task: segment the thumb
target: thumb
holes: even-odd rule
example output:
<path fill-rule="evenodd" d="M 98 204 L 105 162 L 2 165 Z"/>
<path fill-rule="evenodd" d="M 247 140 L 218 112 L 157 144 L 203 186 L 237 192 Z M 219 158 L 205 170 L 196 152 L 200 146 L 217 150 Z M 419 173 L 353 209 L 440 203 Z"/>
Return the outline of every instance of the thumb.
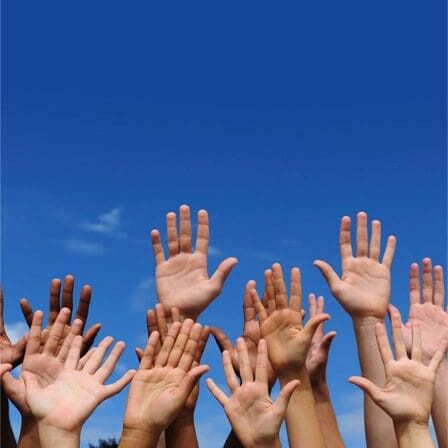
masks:
<path fill-rule="evenodd" d="M 0 378 L 7 372 L 11 370 L 12 369 L 12 365 L 8 363 L 2 363 L 0 366 Z"/>
<path fill-rule="evenodd" d="M 321 273 L 324 277 L 331 290 L 333 290 L 336 285 L 340 280 L 340 278 L 329 264 L 321 260 L 315 260 L 313 264 L 319 269 Z"/>
<path fill-rule="evenodd" d="M 377 386 L 372 382 L 366 378 L 357 376 L 351 376 L 348 381 L 352 384 L 356 385 L 360 388 L 366 393 L 376 402 L 379 400 L 381 392 L 380 388 Z"/>
<path fill-rule="evenodd" d="M 331 345 L 337 333 L 335 331 L 331 331 L 323 337 L 321 343 L 322 347 L 329 351 Z"/>
<path fill-rule="evenodd" d="M 299 380 L 292 380 L 285 385 L 281 390 L 279 395 L 274 405 L 279 413 L 283 416 L 285 415 L 290 400 L 292 395 L 298 386 L 299 386 L 300 382 Z"/>
<path fill-rule="evenodd" d="M 237 258 L 231 257 L 224 260 L 218 267 L 215 272 L 211 277 L 210 282 L 214 285 L 216 289 L 221 290 L 222 287 L 226 279 L 230 273 L 233 268 L 235 267 L 238 262 Z"/>
<path fill-rule="evenodd" d="M 330 317 L 329 315 L 325 313 L 321 313 L 309 319 L 303 330 L 307 337 L 307 339 L 311 341 L 312 338 L 320 324 L 325 321 L 331 318 Z"/>
<path fill-rule="evenodd" d="M 234 349 L 233 345 L 224 331 L 217 327 L 210 327 L 210 332 L 213 336 L 221 352 L 225 350 L 232 352 Z"/>
<path fill-rule="evenodd" d="M 200 366 L 193 367 L 186 375 L 180 384 L 179 387 L 185 397 L 188 397 L 199 380 L 201 376 L 209 370 L 209 365 L 198 365 Z"/>

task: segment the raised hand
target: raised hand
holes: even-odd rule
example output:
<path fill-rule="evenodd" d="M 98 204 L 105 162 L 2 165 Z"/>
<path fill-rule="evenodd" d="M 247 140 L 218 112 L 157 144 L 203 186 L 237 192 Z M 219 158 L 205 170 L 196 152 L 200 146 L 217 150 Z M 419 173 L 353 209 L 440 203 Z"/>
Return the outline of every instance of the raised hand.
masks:
<path fill-rule="evenodd" d="M 43 312 L 38 311 L 34 314 L 21 375 L 25 385 L 25 396 L 26 402 L 38 424 L 39 437 L 42 446 L 78 446 L 81 426 L 89 416 L 101 402 L 121 391 L 131 380 L 135 371 L 128 371 L 116 382 L 107 386 L 103 383 L 110 377 L 125 347 L 123 342 L 117 343 L 105 363 L 101 365 L 107 349 L 112 343 L 112 338 L 106 338 L 84 364 L 81 369 L 78 368 L 82 343 L 82 336 L 71 333 L 66 337 L 62 347 L 58 350 L 65 326 L 69 318 L 70 310 L 63 307 L 53 325 L 42 352 L 41 344 Z"/>
<path fill-rule="evenodd" d="M 27 335 L 25 335 L 17 342 L 13 344 L 7 335 L 4 323 L 4 313 L 3 308 L 4 302 L 3 291 L 0 286 L 0 355 L 1 363 L 8 364 L 12 365 L 14 367 L 21 363 L 25 352 L 26 343 Z"/>
<path fill-rule="evenodd" d="M 262 338 L 258 344 L 255 376 L 251 367 L 248 352 L 244 339 L 238 338 L 237 347 L 240 369 L 241 385 L 233 367 L 229 352 L 224 351 L 222 355 L 223 364 L 227 383 L 232 394 L 229 398 L 211 379 L 207 379 L 207 384 L 212 394 L 223 407 L 230 422 L 242 446 L 246 448 L 257 447 L 272 447 L 280 446 L 279 435 L 280 426 L 285 416 L 290 398 L 300 382 L 296 380 L 291 381 L 284 385 L 276 402 L 272 401 L 269 395 L 268 382 L 268 364 L 266 343 Z"/>
<path fill-rule="evenodd" d="M 311 341 L 311 346 L 306 361 L 306 367 L 310 380 L 313 385 L 318 385 L 321 383 L 326 383 L 326 369 L 330 347 L 333 340 L 336 335 L 336 331 L 332 331 L 324 335 L 324 325 L 322 322 L 318 327 Z M 316 296 L 313 294 L 309 294 L 309 310 L 310 318 L 312 318 L 323 313 L 324 311 L 324 298 L 320 295 L 316 301 Z"/>
<path fill-rule="evenodd" d="M 391 280 L 390 271 L 396 244 L 395 236 L 389 236 L 382 261 L 380 261 L 381 235 L 381 221 L 372 221 L 372 233 L 369 246 L 367 226 L 367 214 L 361 211 L 358 215 L 357 232 L 357 249 L 356 256 L 353 255 L 351 241 L 351 219 L 346 216 L 342 218 L 340 229 L 340 237 L 339 241 L 342 265 L 342 277 L 338 276 L 332 267 L 324 261 L 316 260 L 313 264 L 320 269 L 334 296 L 348 313 L 354 318 L 372 317 L 384 319 L 390 298 L 390 286 Z"/>
<path fill-rule="evenodd" d="M 294 267 L 291 272 L 291 294 L 289 304 L 281 265 L 276 263 L 272 266 L 273 278 L 273 288 L 268 288 L 267 310 L 261 301 L 255 289 L 251 289 L 251 297 L 260 322 L 260 328 L 261 334 L 267 343 L 269 358 L 273 368 L 279 377 L 291 375 L 295 375 L 304 366 L 313 336 L 320 324 L 330 317 L 326 314 L 320 314 L 313 317 L 303 327 L 302 320 L 301 303 L 302 299 L 301 278 L 300 270 Z"/>
<path fill-rule="evenodd" d="M 41 339 L 44 344 L 55 321 L 62 307 L 70 309 L 69 320 L 64 329 L 63 335 L 60 340 L 61 344 L 70 331 L 70 323 L 72 315 L 73 305 L 73 297 L 75 282 L 73 275 L 67 275 L 62 285 L 60 279 L 54 279 L 51 281 L 49 295 L 49 310 L 47 327 L 42 333 Z M 92 293 L 92 288 L 88 285 L 84 285 L 81 290 L 78 307 L 76 312 L 75 319 L 79 319 L 82 323 L 81 330 L 81 335 L 84 330 L 87 321 Z M 85 354 L 92 345 L 97 335 L 101 328 L 101 324 L 97 323 L 88 329 L 85 334 L 83 339 L 82 354 Z M 30 327 L 34 314 L 31 305 L 27 299 L 23 298 L 20 302 L 21 309 L 25 319 Z"/>
<path fill-rule="evenodd" d="M 430 258 L 423 259 L 423 284 L 421 289 L 419 278 L 419 266 L 415 263 L 411 265 L 409 278 L 410 300 L 410 306 L 408 322 L 403 328 L 403 337 L 409 354 L 412 346 L 411 326 L 412 322 L 419 322 L 422 341 L 422 356 L 424 364 L 428 364 L 438 349 L 442 340 L 448 340 L 448 310 L 444 311 L 444 297 L 445 293 L 444 286 L 443 270 L 441 266 L 435 266 L 433 270 Z"/>
<path fill-rule="evenodd" d="M 242 337 L 246 344 L 251 368 L 255 375 L 257 355 L 257 350 L 258 344 L 261 338 L 260 325 L 256 318 L 256 314 L 253 302 L 251 298 L 251 290 L 256 288 L 256 282 L 251 280 L 246 285 L 244 296 L 243 305 L 244 324 Z M 211 327 L 210 332 L 214 337 L 221 351 L 228 351 L 235 371 L 239 376 L 239 359 L 238 352 L 223 330 L 216 327 Z M 267 369 L 269 389 L 272 389 L 277 377 L 268 359 L 267 361 Z M 270 269 L 265 271 L 265 299 L 266 297 L 268 288 L 273 288 L 273 283 L 272 272 Z"/>
<path fill-rule="evenodd" d="M 376 327 L 376 337 L 386 375 L 386 384 L 381 387 L 364 377 L 351 377 L 349 381 L 364 390 L 394 421 L 397 437 L 400 446 L 433 446 L 426 443 L 406 445 L 400 441 L 407 438 L 412 440 L 413 436 L 409 431 L 413 432 L 416 426 L 419 430 L 427 428 L 433 397 L 433 392 L 437 369 L 442 361 L 447 345 L 447 341 L 443 339 L 427 367 L 422 363 L 422 344 L 419 322 L 412 322 L 412 337 L 411 358 L 408 357 L 402 334 L 402 323 L 399 311 L 391 305 L 389 309 L 391 320 L 396 359 L 394 359 L 388 340 L 384 324 L 378 323 Z M 430 441 L 429 432 L 424 439 Z"/>
<path fill-rule="evenodd" d="M 180 233 L 178 233 L 175 213 L 171 212 L 167 214 L 167 231 L 169 254 L 169 258 L 166 260 L 159 232 L 158 230 L 151 230 L 151 236 L 156 265 L 156 287 L 159 302 L 163 304 L 167 313 L 174 307 L 178 308 L 183 315 L 195 320 L 198 316 L 220 293 L 228 276 L 238 260 L 232 257 L 224 260 L 219 266 L 213 275 L 209 278 L 207 268 L 207 261 L 209 238 L 209 225 L 207 212 L 201 209 L 198 213 L 198 227 L 195 251 L 193 253 L 190 208 L 184 204 L 180 209 Z"/>
<path fill-rule="evenodd" d="M 139 368 L 131 384 L 124 421 L 123 432 L 120 447 L 156 446 L 161 432 L 167 428 L 184 408 L 190 395 L 201 375 L 209 369 L 206 365 L 193 366 L 195 359 L 197 347 L 201 336 L 202 326 L 194 323 L 190 318 L 181 323 L 174 321 L 158 354 L 159 332 L 152 332 L 142 357 Z"/>

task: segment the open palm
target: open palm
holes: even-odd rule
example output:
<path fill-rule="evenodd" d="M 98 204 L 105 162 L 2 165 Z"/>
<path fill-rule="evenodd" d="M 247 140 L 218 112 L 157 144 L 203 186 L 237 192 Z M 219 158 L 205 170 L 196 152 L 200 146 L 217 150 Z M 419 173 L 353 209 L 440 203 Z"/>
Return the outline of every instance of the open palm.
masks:
<path fill-rule="evenodd" d="M 158 299 L 168 313 L 174 307 L 178 308 L 183 315 L 195 319 L 220 293 L 227 277 L 238 261 L 234 258 L 228 258 L 221 263 L 213 275 L 209 277 L 207 269 L 207 260 L 209 237 L 208 213 L 204 210 L 198 212 L 198 226 L 196 247 L 194 253 L 192 246 L 192 236 L 190 212 L 189 206 L 180 206 L 180 235 L 178 233 L 175 213 L 167 213 L 167 234 L 169 253 L 169 258 L 165 259 L 164 251 L 158 230 L 152 230 L 151 235 L 156 265 L 156 286 Z"/>

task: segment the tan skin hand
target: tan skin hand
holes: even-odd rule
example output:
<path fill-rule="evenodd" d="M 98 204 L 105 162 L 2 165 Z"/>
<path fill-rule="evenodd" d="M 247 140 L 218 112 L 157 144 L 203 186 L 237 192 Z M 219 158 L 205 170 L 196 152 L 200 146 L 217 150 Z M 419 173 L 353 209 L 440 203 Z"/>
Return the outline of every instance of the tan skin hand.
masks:
<path fill-rule="evenodd" d="M 368 317 L 385 318 L 390 297 L 390 268 L 395 250 L 396 240 L 392 235 L 388 239 L 386 249 L 382 261 L 379 260 L 381 239 L 381 222 L 372 220 L 372 233 L 369 246 L 367 231 L 367 214 L 361 211 L 358 215 L 357 236 L 357 252 L 355 256 L 352 252 L 351 239 L 350 235 L 351 229 L 351 220 L 347 216 L 342 218 L 340 230 L 340 246 L 342 266 L 342 274 L 340 278 L 329 264 L 318 259 L 313 263 L 321 272 L 325 278 L 334 296 L 348 313 L 353 317 L 359 318 Z"/>
<path fill-rule="evenodd" d="M 442 340 L 448 340 L 448 310 L 443 310 L 445 293 L 444 286 L 443 270 L 441 266 L 435 266 L 433 270 L 430 258 L 423 259 L 423 281 L 422 288 L 420 288 L 419 273 L 419 269 L 418 264 L 412 264 L 410 270 L 409 282 L 410 294 L 410 306 L 408 322 L 403 328 L 403 335 L 407 350 L 410 352 L 412 343 L 411 326 L 412 322 L 418 322 L 420 327 L 422 342 L 422 349 L 423 361 L 427 364 L 437 350 Z"/>
<path fill-rule="evenodd" d="M 384 325 L 379 323 L 376 326 L 376 336 L 386 374 L 386 383 L 381 387 L 362 377 L 351 377 L 349 381 L 360 387 L 396 422 L 412 422 L 427 425 L 431 409 L 436 372 L 446 350 L 446 341 L 442 342 L 428 366 L 422 364 L 422 349 L 420 329 L 418 323 L 412 323 L 412 341 L 411 358 L 408 358 L 401 330 L 402 325 L 400 313 L 396 308 L 390 306 L 390 313 L 392 324 L 392 330 L 396 355 L 396 359 L 394 359 L 388 340 Z"/>
<path fill-rule="evenodd" d="M 238 438 L 244 447 L 272 447 L 278 445 L 279 430 L 286 413 L 287 406 L 293 392 L 299 384 L 299 380 L 293 380 L 284 386 L 277 401 L 274 404 L 269 395 L 267 377 L 267 349 L 265 340 L 259 340 L 255 373 L 253 372 L 249 362 L 249 358 L 246 345 L 243 339 L 239 338 L 237 342 L 237 347 L 240 369 L 241 385 L 236 375 L 228 352 L 224 351 L 222 356 L 224 369 L 228 386 L 232 394 L 229 398 L 210 378 L 206 381 L 211 392 L 224 408 L 227 415 Z"/>
<path fill-rule="evenodd" d="M 198 213 L 198 225 L 196 247 L 194 251 L 192 245 L 192 234 L 190 212 L 189 206 L 183 205 L 180 209 L 180 234 L 178 232 L 175 214 L 171 212 L 167 214 L 167 236 L 169 252 L 169 259 L 165 258 L 159 230 L 152 230 L 151 236 L 156 264 L 156 286 L 158 299 L 168 313 L 174 307 L 178 308 L 182 315 L 195 319 L 220 293 L 226 279 L 237 262 L 237 258 L 228 258 L 221 263 L 213 275 L 209 277 L 207 269 L 207 264 L 209 237 L 208 213 L 202 209 Z"/>

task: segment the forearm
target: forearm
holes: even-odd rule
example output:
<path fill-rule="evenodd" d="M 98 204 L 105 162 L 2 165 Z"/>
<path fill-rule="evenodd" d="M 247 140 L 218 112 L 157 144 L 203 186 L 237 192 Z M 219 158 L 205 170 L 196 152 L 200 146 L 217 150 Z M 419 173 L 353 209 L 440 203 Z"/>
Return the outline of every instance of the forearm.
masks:
<path fill-rule="evenodd" d="M 435 448 L 431 438 L 427 425 L 423 425 L 415 423 L 408 423 L 396 423 L 394 426 L 399 448 Z"/>
<path fill-rule="evenodd" d="M 297 374 L 293 375 L 280 376 L 280 382 L 282 386 L 291 380 L 300 379 L 300 385 L 295 390 L 289 403 L 286 415 L 286 423 L 289 442 L 291 448 L 303 447 L 312 448 L 325 448 L 325 443 L 321 428 L 318 420 L 314 398 L 309 379 L 305 368 L 302 368 Z"/>
<path fill-rule="evenodd" d="M 4 393 L 3 389 L 0 389 L 1 399 L 0 403 L 1 409 L 0 408 L 1 416 L 1 446 L 7 448 L 16 448 L 16 441 L 12 429 L 9 417 L 9 403 L 5 393 Z"/>
<path fill-rule="evenodd" d="M 142 430 L 137 429 L 123 428 L 123 429 L 119 444 L 119 448 L 157 448 L 158 444 L 162 431 L 154 429 Z"/>
<path fill-rule="evenodd" d="M 334 411 L 331 402 L 330 393 L 326 382 L 322 380 L 322 381 L 316 383 L 312 383 L 312 389 L 315 402 L 317 415 L 325 441 L 327 447 L 342 448 L 345 446 L 341 435 L 339 429 Z"/>
<path fill-rule="evenodd" d="M 379 318 L 373 318 L 355 319 L 353 320 L 362 375 L 376 384 L 385 384 L 385 375 L 375 335 L 375 323 L 382 322 Z M 396 448 L 397 444 L 392 419 L 381 409 L 364 393 L 364 413 L 366 437 L 367 446 L 370 448 Z"/>
<path fill-rule="evenodd" d="M 198 442 L 194 422 L 194 418 L 193 414 L 190 414 L 186 416 L 181 416 L 176 419 L 165 431 L 166 441 L 166 448 L 198 448 Z"/>
<path fill-rule="evenodd" d="M 52 448 L 56 447 L 73 448 L 80 448 L 80 431 L 70 432 L 62 430 L 39 423 L 38 426 L 38 431 L 40 442 L 40 446 L 43 448 Z"/>
<path fill-rule="evenodd" d="M 441 364 L 437 372 L 436 380 L 434 390 L 434 395 L 431 413 L 437 437 L 438 443 L 440 448 L 448 448 L 448 363 L 446 358 Z"/>
<path fill-rule="evenodd" d="M 22 418 L 21 430 L 18 443 L 18 448 L 40 448 L 41 446 L 38 430 L 37 423 L 33 418 L 28 416 Z"/>

